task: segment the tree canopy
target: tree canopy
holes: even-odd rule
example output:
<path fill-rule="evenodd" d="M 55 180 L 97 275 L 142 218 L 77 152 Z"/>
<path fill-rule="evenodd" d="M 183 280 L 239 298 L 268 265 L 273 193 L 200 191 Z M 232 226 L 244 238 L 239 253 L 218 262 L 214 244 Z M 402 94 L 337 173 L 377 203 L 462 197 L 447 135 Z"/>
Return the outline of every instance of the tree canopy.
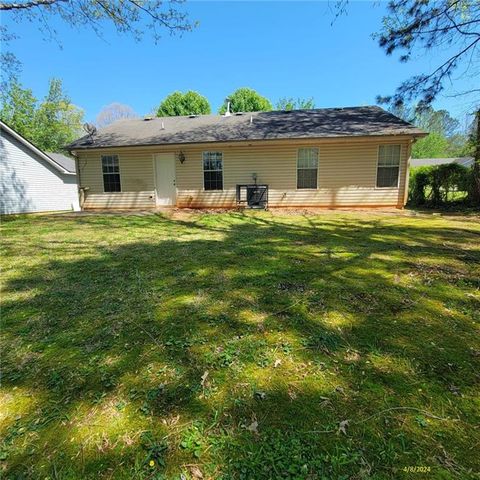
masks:
<path fill-rule="evenodd" d="M 187 14 L 180 9 L 181 0 L 172 0 L 167 3 L 162 0 L 151 0 L 147 2 L 140 2 L 132 0 L 121 1 L 111 0 L 13 0 L 11 1 L 0 1 L 0 11 L 11 13 L 16 22 L 27 20 L 36 24 L 39 28 L 50 36 L 54 35 L 49 25 L 52 16 L 56 16 L 71 26 L 78 27 L 88 26 L 101 36 L 105 21 L 112 24 L 118 32 L 130 34 L 137 40 L 141 39 L 146 32 L 150 32 L 157 41 L 161 36 L 161 31 L 165 30 L 171 33 L 190 31 L 195 25 L 190 22 Z"/>
<path fill-rule="evenodd" d="M 284 97 L 279 99 L 275 106 L 276 110 L 283 110 L 288 111 L 293 110 L 314 109 L 315 105 L 314 101 L 312 97 L 306 99 L 298 98 L 297 99 Z"/>
<path fill-rule="evenodd" d="M 111 124 L 120 119 L 137 118 L 138 116 L 133 109 L 133 108 L 128 105 L 123 104 L 114 102 L 104 107 L 99 113 L 96 118 L 96 123 L 99 128 L 105 127 Z"/>
<path fill-rule="evenodd" d="M 436 54 L 436 65 L 431 69 L 410 78 L 401 83 L 393 94 L 377 98 L 381 102 L 399 106 L 413 99 L 418 99 L 421 108 L 430 106 L 444 89 L 447 81 L 452 88 L 459 84 L 458 79 L 471 79 L 471 84 L 453 95 L 471 100 L 471 113 L 475 112 L 475 126 L 473 130 L 476 136 L 472 150 L 475 158 L 473 173 L 474 183 L 474 193 L 472 197 L 476 204 L 480 204 L 480 89 L 476 80 L 480 63 L 479 47 L 480 43 L 480 2 L 469 0 L 448 0 L 428 1 L 406 0 L 391 0 L 388 4 L 389 13 L 383 20 L 383 27 L 378 37 L 379 44 L 388 55 L 399 52 L 401 62 L 408 62 L 412 57 L 425 52 Z M 452 76 L 461 66 L 461 75 Z"/>
<path fill-rule="evenodd" d="M 268 111 L 272 110 L 272 105 L 270 101 L 251 88 L 244 87 L 236 90 L 230 95 L 227 97 L 230 102 L 230 112 L 245 112 Z M 226 101 L 219 109 L 219 114 L 224 114 L 226 111 Z"/>
<path fill-rule="evenodd" d="M 480 45 L 480 5 L 479 1 L 463 0 L 439 0 L 434 2 L 411 0 L 393 0 L 388 3 L 388 14 L 382 21 L 383 27 L 377 36 L 380 47 L 388 54 L 400 53 L 400 61 L 407 62 L 422 51 L 435 53 L 438 60 L 432 70 L 414 76 L 401 83 L 393 94 L 378 99 L 396 105 L 403 104 L 415 98 L 419 99 L 420 104 L 427 106 L 431 104 L 444 88 L 447 81 L 457 80 L 451 76 L 461 65 L 463 79 L 478 72 L 480 57 L 477 50 Z M 473 102 L 478 104 L 480 91 L 478 87 L 459 92 L 460 95 L 474 94 Z"/>
<path fill-rule="evenodd" d="M 446 137 L 436 132 L 432 132 L 426 137 L 422 138 L 418 140 L 413 144 L 412 151 L 412 158 L 444 158 L 449 157 L 448 151 L 449 143 Z"/>
<path fill-rule="evenodd" d="M 193 91 L 188 91 L 184 93 L 177 91 L 169 95 L 163 100 L 158 108 L 157 113 L 157 117 L 166 116 L 175 116 L 194 115 L 211 114 L 211 108 L 208 99 L 197 92 Z"/>
<path fill-rule="evenodd" d="M 390 108 L 391 112 L 403 119 L 416 125 L 429 133 L 428 136 L 417 140 L 413 145 L 412 154 L 413 158 L 436 158 L 461 156 L 468 153 L 467 143 L 468 137 L 466 132 L 460 130 L 460 126 L 459 121 L 455 118 L 445 109 L 436 110 L 432 107 L 419 108 L 418 106 L 397 105 Z"/>
<path fill-rule="evenodd" d="M 19 133 L 42 150 L 55 152 L 62 151 L 65 146 L 80 135 L 84 112 L 73 104 L 63 90 L 62 83 L 60 79 L 51 79 L 48 93 L 42 101 L 38 102 L 30 89 L 25 89 L 16 81 L 11 83 L 6 90 L 2 90 L 0 101 L 0 118 Z"/>
<path fill-rule="evenodd" d="M 58 18 L 71 27 L 84 27 L 91 28 L 99 37 L 103 37 L 106 25 L 111 25 L 118 33 L 130 35 L 137 41 L 141 40 L 148 32 L 156 42 L 161 38 L 163 31 L 170 34 L 183 33 L 191 30 L 196 26 L 196 22 L 190 21 L 188 14 L 181 8 L 182 0 L 171 0 L 167 2 L 160 0 L 139 1 L 133 0 L 120 1 L 116 0 L 0 0 L 0 10 L 4 16 L 8 16 L 18 23 L 23 22 L 28 22 L 40 29 L 47 39 L 54 39 L 58 42 L 57 34 L 51 27 L 52 18 Z M 10 32 L 5 25 L 0 25 L 0 41 L 4 44 L 0 57 L 3 78 L 11 76 L 16 73 L 19 63 L 15 56 L 4 47 L 18 36 Z"/>

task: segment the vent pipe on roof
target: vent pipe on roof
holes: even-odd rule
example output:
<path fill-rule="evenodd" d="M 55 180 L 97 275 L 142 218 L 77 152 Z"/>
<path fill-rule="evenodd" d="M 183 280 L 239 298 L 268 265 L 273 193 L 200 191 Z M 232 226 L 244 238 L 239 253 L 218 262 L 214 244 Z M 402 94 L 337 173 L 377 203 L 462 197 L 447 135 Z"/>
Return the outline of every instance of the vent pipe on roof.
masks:
<path fill-rule="evenodd" d="M 251 115 L 250 118 L 250 124 L 253 124 L 253 115 Z"/>
<path fill-rule="evenodd" d="M 164 121 L 162 121 L 161 124 L 161 129 L 164 130 L 165 128 Z"/>
<path fill-rule="evenodd" d="M 224 115 L 226 117 L 231 116 L 230 108 L 231 104 L 231 102 L 229 98 L 226 99 L 227 105 L 226 111 Z"/>

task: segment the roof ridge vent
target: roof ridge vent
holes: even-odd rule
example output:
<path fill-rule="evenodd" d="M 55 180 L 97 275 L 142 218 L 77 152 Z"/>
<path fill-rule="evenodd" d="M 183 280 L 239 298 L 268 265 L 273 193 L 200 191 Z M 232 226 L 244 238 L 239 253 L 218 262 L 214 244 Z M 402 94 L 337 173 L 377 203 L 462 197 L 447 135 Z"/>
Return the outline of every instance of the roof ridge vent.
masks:
<path fill-rule="evenodd" d="M 238 111 L 240 112 L 235 112 L 234 115 L 236 116 L 240 116 L 244 115 L 244 112 Z"/>
<path fill-rule="evenodd" d="M 148 115 L 144 117 L 143 120 L 145 121 L 149 121 L 153 120 L 154 117 L 150 115 Z"/>
<path fill-rule="evenodd" d="M 187 116 L 190 118 L 195 118 L 199 116 L 198 114 L 191 114 Z"/>

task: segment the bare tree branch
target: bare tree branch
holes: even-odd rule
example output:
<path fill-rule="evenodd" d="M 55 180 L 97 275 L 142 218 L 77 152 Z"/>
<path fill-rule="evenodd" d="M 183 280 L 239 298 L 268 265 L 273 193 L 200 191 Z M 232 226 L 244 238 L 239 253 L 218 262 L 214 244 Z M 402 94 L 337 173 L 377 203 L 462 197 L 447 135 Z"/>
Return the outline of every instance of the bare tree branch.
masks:
<path fill-rule="evenodd" d="M 32 0 L 22 3 L 12 3 L 8 2 L 4 3 L 0 3 L 0 11 L 16 10 L 29 9 L 35 7 L 45 6 L 49 6 L 59 2 L 66 2 L 70 0 Z"/>

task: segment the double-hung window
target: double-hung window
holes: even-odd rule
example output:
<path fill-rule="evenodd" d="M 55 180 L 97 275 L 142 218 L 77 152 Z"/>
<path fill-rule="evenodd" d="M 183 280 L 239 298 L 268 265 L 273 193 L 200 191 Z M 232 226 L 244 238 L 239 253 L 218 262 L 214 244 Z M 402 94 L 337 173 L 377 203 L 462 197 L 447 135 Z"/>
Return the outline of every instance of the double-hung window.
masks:
<path fill-rule="evenodd" d="M 297 189 L 316 189 L 318 185 L 318 148 L 301 148 L 298 150 L 297 165 Z"/>
<path fill-rule="evenodd" d="M 204 186 L 204 190 L 223 190 L 223 156 L 222 152 L 203 152 L 203 164 Z"/>
<path fill-rule="evenodd" d="M 121 192 L 121 187 L 120 174 L 118 156 L 116 155 L 111 155 L 107 156 L 102 156 L 102 166 L 103 178 L 104 192 Z"/>
<path fill-rule="evenodd" d="M 401 145 L 380 145 L 378 152 L 377 177 L 376 186 L 380 188 L 397 187 L 399 174 Z"/>

